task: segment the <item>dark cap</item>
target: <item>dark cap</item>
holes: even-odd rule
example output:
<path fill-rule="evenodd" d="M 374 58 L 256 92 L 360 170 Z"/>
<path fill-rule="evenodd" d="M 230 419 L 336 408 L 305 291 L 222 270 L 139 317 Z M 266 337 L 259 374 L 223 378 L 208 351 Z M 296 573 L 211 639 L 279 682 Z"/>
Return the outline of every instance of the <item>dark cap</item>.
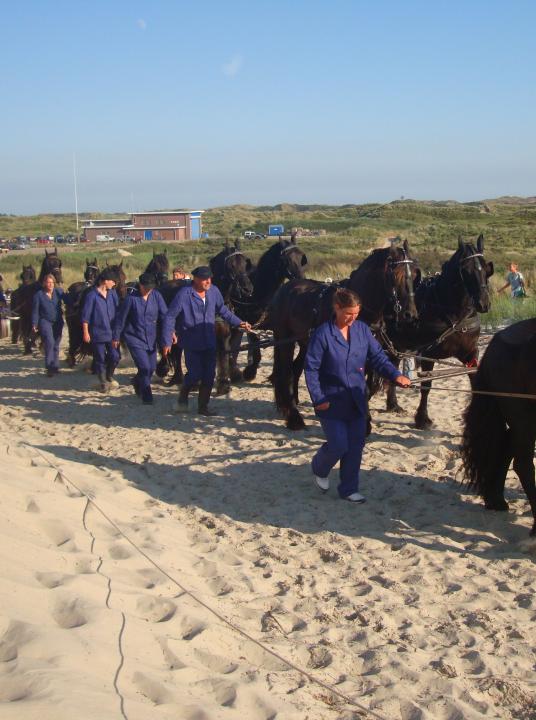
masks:
<path fill-rule="evenodd" d="M 192 276 L 196 277 L 200 279 L 208 279 L 212 278 L 212 272 L 208 266 L 199 266 L 192 271 Z"/>
<path fill-rule="evenodd" d="M 147 288 L 155 288 L 157 284 L 154 274 L 145 272 L 139 276 L 139 284 Z"/>
<path fill-rule="evenodd" d="M 117 281 L 117 272 L 111 268 L 104 268 L 97 278 L 97 284 L 103 281 L 108 280 L 112 280 Z"/>

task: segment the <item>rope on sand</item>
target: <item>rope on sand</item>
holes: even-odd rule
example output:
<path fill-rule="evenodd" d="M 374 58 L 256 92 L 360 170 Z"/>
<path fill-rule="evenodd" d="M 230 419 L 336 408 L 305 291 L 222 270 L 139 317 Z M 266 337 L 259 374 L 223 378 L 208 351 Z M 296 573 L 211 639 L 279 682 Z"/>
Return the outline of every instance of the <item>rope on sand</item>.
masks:
<path fill-rule="evenodd" d="M 366 715 L 377 720 L 388 720 L 386 717 L 363 705 L 337 689 L 332 685 L 323 681 L 270 648 L 246 632 L 198 597 L 164 569 L 130 538 L 100 507 L 91 496 L 86 493 L 37 447 L 23 438 L 19 433 L 15 431 L 22 443 L 33 450 L 39 455 L 57 472 L 60 479 L 68 483 L 85 499 L 87 504 L 91 504 L 111 526 L 142 556 L 156 569 L 185 594 L 241 636 L 304 677 L 312 683 L 328 691 L 348 705 L 353 706 Z M 123 699 L 120 695 L 121 701 L 121 711 L 124 718 Z M 123 614 L 123 621 L 121 632 L 123 632 L 125 619 Z M 116 683 L 118 672 L 113 682 Z"/>

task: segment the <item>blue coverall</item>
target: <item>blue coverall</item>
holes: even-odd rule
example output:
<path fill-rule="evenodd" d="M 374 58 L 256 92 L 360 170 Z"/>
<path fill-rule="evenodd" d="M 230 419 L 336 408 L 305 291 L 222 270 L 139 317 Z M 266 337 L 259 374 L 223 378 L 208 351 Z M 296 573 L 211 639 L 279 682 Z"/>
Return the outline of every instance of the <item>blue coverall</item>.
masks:
<path fill-rule="evenodd" d="M 116 341 L 123 337 L 128 347 L 138 371 L 133 383 L 136 390 L 145 402 L 152 400 L 152 394 L 150 384 L 152 375 L 156 367 L 158 321 L 162 323 L 167 312 L 167 306 L 161 294 L 156 290 L 152 290 L 145 300 L 141 295 L 138 289 L 128 296 L 120 307 L 115 319 L 113 327 L 113 340 Z"/>
<path fill-rule="evenodd" d="M 62 312 L 61 303 L 67 301 L 67 294 L 62 288 L 54 288 L 50 299 L 44 289 L 37 291 L 33 298 L 32 311 L 32 327 L 37 327 L 43 341 L 45 353 L 45 368 L 50 371 L 57 371 L 59 367 L 59 350 L 64 322 Z"/>
<path fill-rule="evenodd" d="M 170 346 L 173 332 L 177 329 L 178 336 L 184 351 L 187 372 L 184 379 L 183 387 L 189 388 L 198 382 L 207 387 L 213 387 L 216 365 L 216 342 L 215 325 L 216 313 L 233 326 L 238 327 L 242 321 L 228 309 L 218 288 L 212 284 L 205 293 L 205 303 L 191 285 L 181 288 L 170 304 L 163 325 L 163 346 Z"/>
<path fill-rule="evenodd" d="M 81 315 L 81 323 L 88 323 L 93 355 L 93 366 L 96 373 L 100 378 L 105 373 L 107 380 L 111 379 L 120 359 L 120 350 L 112 347 L 112 329 L 119 303 L 118 297 L 114 288 L 107 291 L 106 298 L 94 287 L 87 293 Z"/>
<path fill-rule="evenodd" d="M 315 410 L 327 440 L 312 458 L 312 472 L 319 477 L 326 478 L 333 467 L 340 460 L 338 493 L 343 499 L 359 490 L 359 473 L 366 432 L 367 401 L 365 377 L 366 362 L 382 376 L 393 381 L 401 374 L 388 358 L 366 324 L 358 320 L 349 327 L 347 342 L 333 320 L 325 322 L 316 329 L 310 340 L 305 361 L 305 378 L 312 402 L 315 407 L 326 402 L 330 403 L 328 410 Z"/>

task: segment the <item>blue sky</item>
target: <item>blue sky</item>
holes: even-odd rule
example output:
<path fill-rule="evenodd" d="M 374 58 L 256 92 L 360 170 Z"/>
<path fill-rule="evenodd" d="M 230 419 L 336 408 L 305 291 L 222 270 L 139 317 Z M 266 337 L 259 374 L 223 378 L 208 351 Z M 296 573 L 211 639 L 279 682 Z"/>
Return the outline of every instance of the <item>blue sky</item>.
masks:
<path fill-rule="evenodd" d="M 469 200 L 508 194 L 536 195 L 535 2 L 456 1 L 254 0 L 247 2 L 113 1 L 33 0 L 3 5 L 0 38 L 0 73 L 2 96 L 0 163 L 0 213 L 69 212 L 73 210 L 73 152 L 76 156 L 80 210 L 109 212 L 177 207 L 203 208 L 234 203 L 268 204 L 287 202 L 340 204 L 390 200 L 400 197 Z"/>

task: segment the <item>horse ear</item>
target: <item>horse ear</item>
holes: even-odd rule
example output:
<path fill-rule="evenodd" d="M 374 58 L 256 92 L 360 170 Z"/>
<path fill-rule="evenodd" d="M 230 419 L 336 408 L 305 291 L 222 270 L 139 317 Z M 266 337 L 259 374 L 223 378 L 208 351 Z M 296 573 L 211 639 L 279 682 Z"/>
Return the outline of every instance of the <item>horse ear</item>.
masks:
<path fill-rule="evenodd" d="M 303 266 L 307 265 L 308 261 L 306 254 L 305 253 L 302 255 L 301 266 Z"/>
<path fill-rule="evenodd" d="M 422 280 L 422 276 L 420 268 L 415 268 L 414 272 L 413 283 L 414 289 L 415 289 L 420 285 Z"/>
<path fill-rule="evenodd" d="M 479 253 L 483 253 L 484 247 L 484 237 L 482 233 L 478 236 L 477 243 L 477 252 Z"/>
<path fill-rule="evenodd" d="M 235 251 L 240 251 L 241 249 L 241 244 L 239 239 L 238 239 L 236 240 L 235 241 Z"/>
<path fill-rule="evenodd" d="M 409 244 L 407 238 L 405 238 L 403 242 L 403 248 L 406 255 L 409 255 Z"/>
<path fill-rule="evenodd" d="M 494 273 L 494 266 L 492 261 L 490 261 L 486 263 L 486 274 L 487 278 L 491 277 Z"/>
<path fill-rule="evenodd" d="M 118 267 L 121 268 L 122 268 L 123 264 L 123 260 L 122 259 Z"/>
<path fill-rule="evenodd" d="M 297 233 L 295 232 L 294 231 L 291 235 L 290 243 L 294 245 L 296 245 L 296 241 Z"/>
<path fill-rule="evenodd" d="M 461 251 L 465 250 L 464 249 L 464 244 L 463 239 L 461 235 L 459 235 L 458 238 L 458 249 Z"/>
<path fill-rule="evenodd" d="M 106 260 L 106 267 L 110 266 L 109 265 L 108 260 Z"/>
<path fill-rule="evenodd" d="M 246 260 L 246 272 L 250 272 L 253 266 L 251 261 L 248 257 Z"/>

